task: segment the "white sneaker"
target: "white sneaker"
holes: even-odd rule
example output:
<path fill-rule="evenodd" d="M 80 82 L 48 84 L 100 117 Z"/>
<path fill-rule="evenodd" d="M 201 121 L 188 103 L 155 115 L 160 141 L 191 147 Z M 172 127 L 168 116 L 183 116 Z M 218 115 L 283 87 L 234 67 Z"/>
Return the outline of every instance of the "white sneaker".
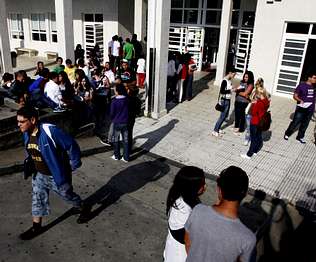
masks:
<path fill-rule="evenodd" d="M 251 159 L 251 157 L 250 157 L 246 154 L 240 154 L 241 157 L 245 159 Z"/>
<path fill-rule="evenodd" d="M 130 161 L 128 161 L 123 158 L 121 158 L 121 161 L 125 162 L 123 163 L 128 163 Z"/>
<path fill-rule="evenodd" d="M 257 153 L 253 153 L 254 156 L 257 156 Z"/>
<path fill-rule="evenodd" d="M 225 131 L 221 130 L 219 130 L 219 134 L 225 134 Z"/>
<path fill-rule="evenodd" d="M 244 143 L 245 146 L 248 146 L 249 145 L 249 141 L 245 140 Z"/>
<path fill-rule="evenodd" d="M 219 137 L 220 136 L 219 132 L 213 131 L 212 132 L 212 136 Z"/>
<path fill-rule="evenodd" d="M 119 159 L 114 156 L 116 155 L 112 155 L 111 158 L 116 161 L 119 160 Z"/>

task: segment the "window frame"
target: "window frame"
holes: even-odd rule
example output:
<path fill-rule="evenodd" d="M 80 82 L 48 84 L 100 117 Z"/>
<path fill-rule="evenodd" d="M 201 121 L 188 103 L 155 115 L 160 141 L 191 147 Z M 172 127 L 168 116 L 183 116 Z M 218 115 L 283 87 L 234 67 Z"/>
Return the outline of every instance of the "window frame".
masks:
<path fill-rule="evenodd" d="M 30 33 L 31 33 L 30 37 L 31 41 L 40 42 L 48 42 L 47 32 L 48 33 L 46 18 L 47 18 L 45 13 L 31 13 L 30 16 Z M 38 29 L 34 29 L 33 26 L 33 16 L 37 16 L 37 20 L 34 20 L 34 22 L 36 22 L 38 26 Z M 44 17 L 44 29 L 42 28 L 41 30 L 41 19 L 40 21 L 41 16 Z M 38 40 L 37 40 L 33 38 L 33 34 L 38 34 Z M 45 36 L 45 40 L 42 39 L 43 36 Z"/>
<path fill-rule="evenodd" d="M 56 18 L 56 14 L 51 12 L 50 14 L 49 12 L 49 25 L 50 39 L 51 43 L 58 43 L 58 36 L 57 29 Z M 53 30 L 53 25 L 52 27 L 53 21 L 53 19 L 52 19 L 55 15 L 55 30 Z M 56 40 L 55 42 L 53 36 L 56 36 Z"/>
<path fill-rule="evenodd" d="M 8 17 L 9 19 L 10 39 L 15 40 L 24 40 L 25 36 L 24 37 L 23 19 L 23 14 L 19 13 L 9 13 Z M 17 23 L 18 28 L 17 30 L 13 30 L 13 24 L 12 22 L 14 17 L 12 16 L 15 16 L 15 19 Z M 18 18 L 20 15 L 20 20 Z M 18 37 L 13 37 L 16 36 Z M 20 21 L 20 23 L 18 22 Z"/>

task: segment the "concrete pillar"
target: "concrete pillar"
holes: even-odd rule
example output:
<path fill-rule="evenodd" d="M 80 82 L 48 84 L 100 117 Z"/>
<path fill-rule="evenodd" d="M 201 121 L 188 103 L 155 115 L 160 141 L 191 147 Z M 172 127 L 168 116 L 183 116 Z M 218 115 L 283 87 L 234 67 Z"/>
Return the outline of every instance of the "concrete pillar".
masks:
<path fill-rule="evenodd" d="M 147 89 L 147 94 L 145 111 L 145 115 L 150 116 L 153 118 L 157 119 L 167 113 L 166 108 L 166 95 L 167 75 L 169 32 L 170 18 L 171 0 L 148 0 L 148 19 L 147 42 L 147 57 L 146 61 L 147 65 L 146 75 Z"/>
<path fill-rule="evenodd" d="M 220 31 L 219 48 L 217 56 L 217 68 L 216 72 L 215 85 L 219 85 L 221 83 L 222 79 L 225 75 L 229 45 L 230 31 L 232 14 L 233 4 L 233 0 L 224 0 L 222 6 L 221 20 Z"/>
<path fill-rule="evenodd" d="M 74 38 L 73 21 L 72 0 L 55 0 L 56 25 L 58 36 L 58 56 L 62 57 L 64 60 L 68 58 L 74 62 Z"/>
<path fill-rule="evenodd" d="M 13 72 L 12 67 L 10 51 L 10 43 L 9 39 L 10 39 L 8 31 L 7 19 L 6 6 L 5 0 L 0 0 L 0 64 L 1 70 L 0 68 L 1 73 L 8 72 Z"/>
<path fill-rule="evenodd" d="M 143 1 L 145 0 L 135 0 L 134 5 L 134 33 L 137 34 L 138 38 L 139 41 L 143 42 L 146 34 L 146 17 L 147 7 L 145 2 Z"/>

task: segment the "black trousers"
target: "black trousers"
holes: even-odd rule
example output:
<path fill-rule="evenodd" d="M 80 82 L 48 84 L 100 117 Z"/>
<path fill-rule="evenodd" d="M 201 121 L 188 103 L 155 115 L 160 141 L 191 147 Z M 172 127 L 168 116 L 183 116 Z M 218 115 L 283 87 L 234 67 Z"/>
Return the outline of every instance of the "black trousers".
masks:
<path fill-rule="evenodd" d="M 128 145 L 129 153 L 131 153 L 133 144 L 133 130 L 135 122 L 135 118 L 131 119 L 128 122 L 127 129 L 128 127 Z"/>
<path fill-rule="evenodd" d="M 299 139 L 304 138 L 306 130 L 308 126 L 310 121 L 313 114 L 313 111 L 308 110 L 308 109 L 297 106 L 294 115 L 294 117 L 288 128 L 285 132 L 285 135 L 290 136 L 294 133 L 294 132 L 299 126 L 299 130 L 297 135 L 297 139 Z"/>
<path fill-rule="evenodd" d="M 248 103 L 235 101 L 235 128 L 239 128 L 239 132 L 244 132 L 245 128 L 245 120 L 246 122 L 245 115 L 245 111 L 248 105 Z"/>

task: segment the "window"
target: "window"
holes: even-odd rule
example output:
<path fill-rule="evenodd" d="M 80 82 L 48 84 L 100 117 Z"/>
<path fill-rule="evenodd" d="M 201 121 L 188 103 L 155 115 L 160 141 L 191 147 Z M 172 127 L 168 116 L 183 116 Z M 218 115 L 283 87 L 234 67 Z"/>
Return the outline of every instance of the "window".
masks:
<path fill-rule="evenodd" d="M 183 0 L 172 0 L 171 3 L 171 8 L 183 8 Z"/>
<path fill-rule="evenodd" d="M 302 23 L 288 23 L 287 26 L 286 32 L 289 33 L 306 34 L 308 34 L 309 30 L 310 24 Z"/>
<path fill-rule="evenodd" d="M 173 23 L 182 23 L 182 21 L 183 11 L 181 10 L 175 10 L 171 9 L 170 22 Z"/>
<path fill-rule="evenodd" d="M 249 11 L 245 11 L 244 13 L 243 11 L 242 26 L 245 27 L 249 27 L 253 28 L 254 27 L 255 17 L 255 12 Z"/>
<path fill-rule="evenodd" d="M 24 39 L 23 25 L 22 22 L 22 14 L 10 14 L 9 17 L 10 31 L 11 35 L 11 39 Z"/>
<path fill-rule="evenodd" d="M 51 38 L 51 42 L 57 43 L 58 42 L 57 39 L 57 34 L 56 21 L 56 17 L 55 13 L 51 13 L 50 16 L 50 26 Z"/>
<path fill-rule="evenodd" d="M 221 17 L 221 11 L 214 11 L 210 10 L 212 11 L 206 11 L 206 19 L 205 23 L 208 25 L 220 25 Z"/>
<path fill-rule="evenodd" d="M 207 8 L 210 9 L 221 9 L 222 7 L 222 0 L 214 0 L 216 1 L 212 0 L 207 0 Z"/>
<path fill-rule="evenodd" d="M 103 14 L 84 14 L 84 18 L 85 22 L 94 22 L 103 23 Z"/>
<path fill-rule="evenodd" d="M 197 24 L 198 16 L 198 11 L 196 10 L 184 10 L 184 23 L 188 23 Z"/>
<path fill-rule="evenodd" d="M 198 8 L 199 6 L 199 1 L 195 0 L 185 0 L 185 6 L 183 7 L 188 8 Z"/>
<path fill-rule="evenodd" d="M 45 14 L 31 14 L 31 26 L 32 40 L 35 41 L 42 41 L 46 42 L 47 40 L 46 29 Z"/>
<path fill-rule="evenodd" d="M 311 32 L 314 36 L 316 33 L 316 24 L 313 24 L 312 32 Z"/>

